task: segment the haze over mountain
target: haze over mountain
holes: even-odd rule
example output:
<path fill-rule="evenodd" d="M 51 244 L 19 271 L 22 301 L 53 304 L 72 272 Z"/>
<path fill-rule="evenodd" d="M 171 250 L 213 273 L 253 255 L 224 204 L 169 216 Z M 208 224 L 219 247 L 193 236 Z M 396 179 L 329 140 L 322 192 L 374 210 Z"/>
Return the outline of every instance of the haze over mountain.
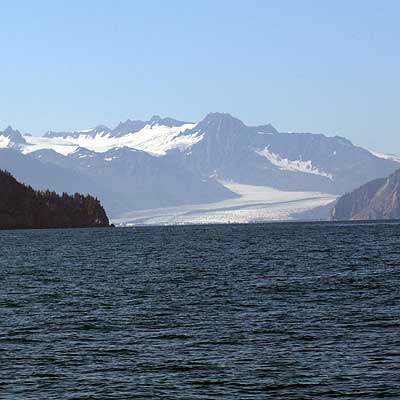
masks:
<path fill-rule="evenodd" d="M 117 219 L 129 214 L 133 220 L 143 220 L 143 210 L 164 209 L 156 215 L 165 214 L 165 207 L 176 216 L 176 207 L 186 206 L 184 214 L 200 215 L 196 221 L 209 220 L 211 210 L 216 219 L 245 222 L 261 219 L 274 219 L 270 204 L 285 204 L 286 214 L 276 210 L 277 218 L 289 219 L 292 213 L 323 205 L 371 180 L 388 176 L 400 166 L 396 159 L 355 146 L 347 138 L 308 133 L 282 133 L 270 124 L 247 127 L 243 122 L 227 113 L 211 113 L 199 122 L 183 121 L 155 116 L 148 121 L 128 120 L 112 128 L 102 125 L 89 129 L 70 132 L 47 132 L 41 137 L 24 135 L 10 127 L 0 133 L 0 167 L 8 169 L 24 182 L 38 188 L 47 187 L 57 191 L 82 192 L 82 188 L 101 199 L 111 216 Z M 181 217 L 179 221 L 183 223 L 189 220 Z"/>

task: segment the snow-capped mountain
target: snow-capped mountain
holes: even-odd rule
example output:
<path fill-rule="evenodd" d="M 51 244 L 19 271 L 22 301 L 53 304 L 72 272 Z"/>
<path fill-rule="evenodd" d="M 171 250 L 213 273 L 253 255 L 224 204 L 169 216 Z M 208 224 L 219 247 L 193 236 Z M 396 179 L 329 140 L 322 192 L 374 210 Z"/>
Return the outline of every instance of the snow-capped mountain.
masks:
<path fill-rule="evenodd" d="M 351 190 L 368 181 L 370 176 L 379 177 L 386 176 L 397 168 L 399 164 L 391 160 L 384 160 L 375 156 L 368 151 L 354 145 L 347 139 L 340 137 L 328 137 L 320 134 L 302 133 L 279 133 L 270 125 L 248 127 L 239 120 L 227 114 L 214 113 L 209 115 L 192 129 L 183 133 L 183 135 L 200 134 L 203 139 L 181 155 L 181 160 L 185 167 L 210 176 L 215 176 L 224 180 L 231 180 L 239 183 L 274 187 L 283 190 L 318 191 L 335 194 L 341 194 Z"/>
<path fill-rule="evenodd" d="M 280 133 L 272 125 L 250 126 L 226 113 L 210 113 L 199 123 L 182 121 L 156 116 L 147 121 L 127 120 L 112 128 L 101 125 L 91 129 L 68 132 L 47 132 L 42 137 L 23 135 L 9 127 L 0 134 L 0 165 L 7 169 L 7 163 L 21 163 L 21 156 L 45 166 L 44 170 L 59 171 L 81 177 L 77 182 L 87 181 L 87 189 L 99 196 L 113 217 L 133 210 L 156 209 L 193 204 L 216 203 L 229 200 L 229 207 L 244 207 L 243 203 L 233 203 L 239 198 L 254 198 L 243 195 L 243 188 L 251 188 L 252 193 L 274 193 L 270 190 L 258 191 L 255 187 L 274 188 L 279 191 L 302 193 L 313 193 L 313 199 L 320 197 L 315 193 L 322 193 L 320 205 L 313 200 L 313 206 L 322 205 L 340 195 L 376 178 L 387 176 L 399 167 L 397 160 L 379 156 L 354 145 L 346 138 L 307 133 Z M 48 186 L 58 191 L 82 190 L 69 179 L 64 178 L 69 184 L 62 188 L 62 183 Z M 19 153 L 19 157 L 7 155 L 7 162 L 4 151 L 10 148 Z M 18 178 L 26 183 L 34 185 L 32 173 L 24 179 Z M 256 202 L 250 199 L 246 207 L 254 207 Z M 268 204 L 268 198 L 264 198 L 257 204 Z M 292 196 L 288 194 L 287 198 L 299 200 L 298 195 Z"/>
<path fill-rule="evenodd" d="M 26 143 L 24 138 L 20 132 L 18 130 L 14 130 L 12 127 L 8 126 L 3 132 L 0 132 L 0 148 L 10 148 L 22 146 Z"/>
<path fill-rule="evenodd" d="M 119 124 L 116 128 L 112 130 L 104 125 L 100 125 L 92 129 L 69 132 L 59 132 L 49 131 L 42 137 L 34 137 L 30 136 L 25 138 L 26 144 L 21 147 L 21 151 L 26 154 L 39 150 L 47 149 L 51 149 L 63 155 L 69 155 L 75 152 L 79 148 L 84 148 L 99 153 L 103 153 L 113 149 L 121 148 L 125 147 L 144 151 L 157 156 L 165 155 L 167 151 L 176 148 L 187 148 L 201 139 L 199 135 L 194 134 L 190 135 L 179 135 L 184 131 L 192 129 L 196 124 L 178 121 L 168 118 L 162 119 L 154 115 L 148 122 L 140 121 L 133 121 L 129 120 Z"/>

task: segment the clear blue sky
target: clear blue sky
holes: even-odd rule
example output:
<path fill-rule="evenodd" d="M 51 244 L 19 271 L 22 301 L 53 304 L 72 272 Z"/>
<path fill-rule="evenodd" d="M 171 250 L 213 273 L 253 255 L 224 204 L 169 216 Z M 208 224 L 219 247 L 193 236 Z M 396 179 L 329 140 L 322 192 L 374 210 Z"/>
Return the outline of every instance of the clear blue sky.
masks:
<path fill-rule="evenodd" d="M 374 149 L 400 153 L 400 1 L 343 1 L 193 0 L 25 1 L 1 2 L 0 15 L 0 129 L 10 124 L 20 130 L 40 134 L 47 130 L 82 129 L 102 123 L 112 126 L 128 118 L 146 119 L 155 114 L 189 120 L 198 120 L 211 111 L 227 111 L 249 124 L 270 122 L 282 131 L 306 131 L 345 135 L 355 143 Z"/>

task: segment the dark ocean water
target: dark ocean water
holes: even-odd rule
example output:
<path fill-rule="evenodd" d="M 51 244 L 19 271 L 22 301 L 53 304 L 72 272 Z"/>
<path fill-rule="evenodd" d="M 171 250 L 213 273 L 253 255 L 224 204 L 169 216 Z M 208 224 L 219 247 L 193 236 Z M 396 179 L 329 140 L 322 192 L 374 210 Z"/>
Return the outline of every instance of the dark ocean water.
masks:
<path fill-rule="evenodd" d="M 255 399 L 357 399 L 400 398 L 400 224 L 277 224 L 76 230 L 16 231 L 0 232 L 0 399 L 6 399 Z"/>

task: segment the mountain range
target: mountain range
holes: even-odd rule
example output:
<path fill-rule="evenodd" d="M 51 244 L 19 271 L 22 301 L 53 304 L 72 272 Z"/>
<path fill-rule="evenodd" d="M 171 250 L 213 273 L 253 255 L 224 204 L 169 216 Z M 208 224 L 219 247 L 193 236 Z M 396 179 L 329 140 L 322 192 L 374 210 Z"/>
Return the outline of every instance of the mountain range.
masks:
<path fill-rule="evenodd" d="M 111 217 L 122 222 L 126 216 L 136 221 L 143 220 L 144 210 L 157 210 L 157 216 L 175 214 L 179 207 L 192 216 L 212 212 L 213 216 L 224 214 L 224 222 L 238 220 L 238 215 L 253 213 L 245 222 L 262 219 L 266 208 L 278 203 L 292 211 L 279 217 L 288 218 L 292 212 L 324 205 L 372 180 L 388 176 L 400 167 L 397 158 L 371 152 L 354 145 L 346 138 L 337 136 L 331 137 L 321 134 L 280 132 L 270 124 L 250 127 L 228 113 L 211 113 L 199 122 L 180 121 L 156 116 L 147 121 L 129 119 L 113 128 L 101 125 L 91 129 L 66 132 L 47 131 L 42 137 L 25 134 L 9 127 L 0 133 L 0 168 L 7 169 L 21 181 L 39 189 L 49 188 L 58 192 L 88 192 L 100 199 Z M 183 224 L 189 219 L 179 218 Z"/>

